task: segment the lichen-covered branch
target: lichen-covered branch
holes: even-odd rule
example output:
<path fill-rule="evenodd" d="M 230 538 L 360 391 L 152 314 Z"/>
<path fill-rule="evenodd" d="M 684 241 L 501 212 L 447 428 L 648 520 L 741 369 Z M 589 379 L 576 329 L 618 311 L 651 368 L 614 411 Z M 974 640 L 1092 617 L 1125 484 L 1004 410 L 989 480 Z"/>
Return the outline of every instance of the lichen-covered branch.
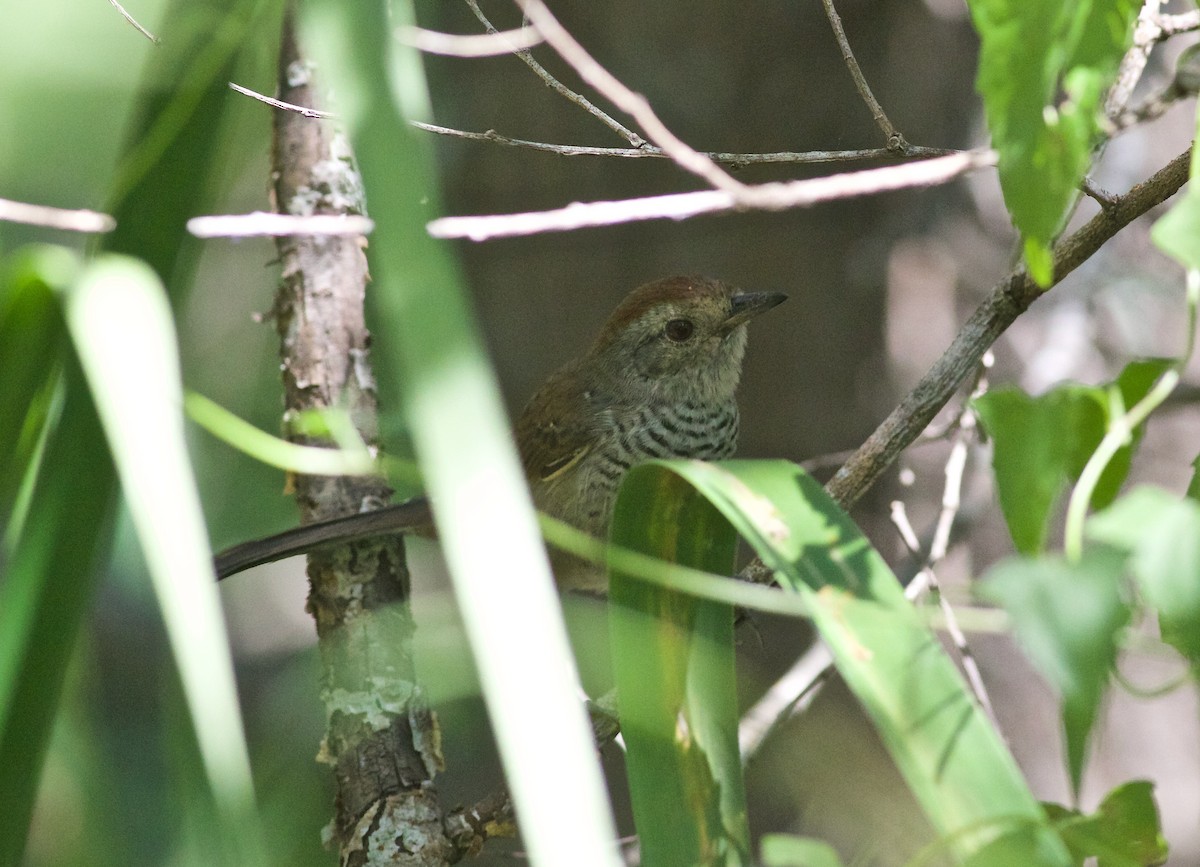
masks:
<path fill-rule="evenodd" d="M 439 865 L 449 863 L 455 848 L 447 837 L 433 777 L 442 764 L 438 728 L 415 676 L 410 644 L 414 626 L 409 606 L 410 585 L 401 535 L 389 535 L 324 548 L 309 554 L 309 610 L 316 622 L 323 668 L 322 696 L 327 710 L 327 730 L 318 758 L 333 767 L 336 783 L 336 812 L 327 833 L 342 865 Z M 369 362 L 363 302 L 368 276 L 363 237 L 296 235 L 277 239 L 283 277 L 273 312 L 280 339 L 286 404 L 285 429 L 302 412 L 336 406 L 350 413 L 366 443 L 376 442 L 377 414 L 375 386 Z M 364 214 L 363 190 L 348 142 L 329 122 L 280 110 L 274 114 L 273 195 L 278 212 L 298 216 Z M 298 476 L 293 482 L 303 524 L 360 512 L 388 503 L 392 492 L 381 478 Z M 285 16 L 279 64 L 279 97 L 288 103 L 317 108 L 313 71 L 298 48 L 290 14 Z M 284 430 L 294 441 L 323 444 L 293 430 Z"/>

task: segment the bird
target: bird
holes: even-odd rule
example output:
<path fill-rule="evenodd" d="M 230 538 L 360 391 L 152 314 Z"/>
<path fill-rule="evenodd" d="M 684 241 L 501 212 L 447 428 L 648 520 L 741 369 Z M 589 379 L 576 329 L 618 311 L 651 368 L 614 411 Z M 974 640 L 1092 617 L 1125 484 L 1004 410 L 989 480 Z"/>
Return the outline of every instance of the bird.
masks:
<path fill-rule="evenodd" d="M 586 351 L 551 375 L 525 406 L 515 425 L 516 442 L 535 507 L 600 539 L 606 538 L 613 506 L 623 474 L 636 464 L 649 459 L 686 458 L 717 461 L 734 455 L 739 431 L 739 413 L 736 397 L 747 341 L 747 322 L 786 300 L 787 296 L 776 292 L 744 292 L 724 282 L 699 276 L 673 276 L 638 286 L 621 301 Z M 429 503 L 422 497 L 392 506 L 313 524 L 230 548 L 215 558 L 218 577 L 325 545 L 392 532 L 411 531 L 431 523 Z M 559 589 L 603 594 L 607 580 L 603 568 L 561 552 L 552 552 L 552 566 Z"/>

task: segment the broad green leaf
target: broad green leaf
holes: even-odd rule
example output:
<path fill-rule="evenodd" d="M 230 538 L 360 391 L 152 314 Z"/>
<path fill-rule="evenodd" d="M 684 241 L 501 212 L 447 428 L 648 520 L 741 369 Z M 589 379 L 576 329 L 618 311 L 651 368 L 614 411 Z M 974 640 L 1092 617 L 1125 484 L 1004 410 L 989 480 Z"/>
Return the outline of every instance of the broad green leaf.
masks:
<path fill-rule="evenodd" d="M 434 509 L 440 539 L 470 642 L 527 850 L 535 865 L 616 865 L 614 824 L 585 714 L 576 696 L 577 681 L 560 609 L 494 374 L 485 355 L 452 247 L 428 236 L 425 222 L 438 215 L 439 197 L 430 141 L 407 123 L 428 118 L 428 95 L 418 52 L 394 38 L 395 29 L 415 21 L 411 2 L 311 0 L 301 5 L 301 36 L 333 94 L 357 156 L 376 229 L 369 248 L 373 278 L 368 298 L 381 405 L 402 408 Z"/>
<path fill-rule="evenodd" d="M 985 428 L 994 441 L 993 464 L 1001 506 L 1018 552 L 1032 555 L 1045 549 L 1049 520 L 1065 488 L 1076 480 L 1104 436 L 1114 412 L 1126 410 L 1142 398 L 1170 363 L 1162 359 L 1131 362 L 1112 385 L 1104 387 L 1063 384 L 1039 397 L 1031 397 L 1013 387 L 992 390 L 974 401 Z M 1116 453 L 1101 477 L 1091 500 L 1098 509 L 1112 502 L 1125 478 L 1145 426 L 1136 428 L 1131 442 Z"/>
<path fill-rule="evenodd" d="M 1089 738 L 1104 688 L 1116 660 L 1118 631 L 1127 624 L 1130 614 L 1121 588 L 1124 557 L 1105 548 L 1088 551 L 1077 565 L 1055 558 L 1006 560 L 991 569 L 981 583 L 981 594 L 1001 604 L 1011 617 L 1014 630 L 1027 655 L 1061 696 L 1069 775 L 1076 792 L 1079 786 Z"/>
<path fill-rule="evenodd" d="M 1135 490 L 1089 520 L 1086 530 L 1088 537 L 1130 553 L 1130 566 L 1143 597 L 1157 611 L 1162 639 L 1182 652 L 1194 665 L 1200 664 L 1200 504 L 1189 498 L 1179 499 L 1160 489 L 1146 487 Z"/>
<path fill-rule="evenodd" d="M 87 265 L 66 297 L 66 319 L 114 457 L 122 489 L 153 582 L 182 681 L 211 790 L 226 821 L 224 829 L 232 838 L 249 832 L 254 795 L 233 669 L 202 512 L 185 444 L 182 410 L 183 398 L 174 328 L 166 294 L 153 271 L 143 263 L 123 256 L 106 255 Z M 252 848 L 242 853 L 251 861 Z"/>
<path fill-rule="evenodd" d="M 835 849 L 825 842 L 814 839 L 781 834 L 770 834 L 763 837 L 761 843 L 761 859 L 765 867 L 842 867 L 843 862 Z"/>
<path fill-rule="evenodd" d="M 993 390 L 975 400 L 975 404 L 986 431 L 993 441 L 993 465 L 1001 507 L 1017 550 L 1028 555 L 1042 551 L 1046 544 L 1049 519 L 1066 486 L 1078 476 L 1090 455 L 1103 437 L 1106 417 L 1103 395 L 1098 389 L 1076 385 L 1064 385 L 1040 397 L 1031 397 L 1013 387 Z"/>
<path fill-rule="evenodd" d="M 622 730 L 627 746 L 627 769 L 642 861 L 647 865 L 749 863 L 749 837 L 737 736 L 738 713 L 734 669 L 733 608 L 640 580 L 614 567 L 610 569 L 610 610 L 614 664 Z M 737 540 L 732 527 L 709 502 L 677 476 L 666 473 L 636 473 L 624 484 L 614 512 L 611 539 L 618 545 L 709 572 L 732 574 Z"/>
<path fill-rule="evenodd" d="M 1087 815 L 1055 805 L 1046 805 L 1049 814 L 1079 864 L 1092 857 L 1097 859 L 1097 867 L 1153 867 L 1164 863 L 1168 855 L 1168 847 L 1162 832 L 1160 817 L 1153 796 L 1153 784 L 1147 781 L 1133 781 L 1119 786 L 1107 795 L 1094 813 Z"/>
<path fill-rule="evenodd" d="M 710 501 L 775 572 L 782 587 L 801 596 L 813 622 L 832 651 L 839 671 L 864 707 L 919 803 L 957 856 L 963 860 L 1011 830 L 1029 828 L 1023 864 L 1069 864 L 1067 850 L 1045 824 L 1045 816 L 1030 793 L 1009 752 L 973 700 L 950 659 L 909 601 L 885 562 L 818 484 L 796 466 L 782 461 L 730 461 L 718 465 L 681 461 L 644 464 L 629 471 L 619 499 L 653 491 L 680 503 L 691 496 L 662 476 L 677 475 Z"/>
<path fill-rule="evenodd" d="M 1016 226 L 1025 238 L 1025 254 L 1031 276 L 1044 287 L 1053 281 L 1051 243 L 1062 227 L 1063 218 L 1090 163 L 1092 148 L 1098 138 L 1100 103 L 1129 42 L 1140 4 L 1134 0 L 1079 0 L 1063 3 L 1027 3 L 1016 0 L 968 0 L 981 45 L 976 87 L 982 97 L 994 146 L 999 154 L 999 175 L 1006 202 Z"/>

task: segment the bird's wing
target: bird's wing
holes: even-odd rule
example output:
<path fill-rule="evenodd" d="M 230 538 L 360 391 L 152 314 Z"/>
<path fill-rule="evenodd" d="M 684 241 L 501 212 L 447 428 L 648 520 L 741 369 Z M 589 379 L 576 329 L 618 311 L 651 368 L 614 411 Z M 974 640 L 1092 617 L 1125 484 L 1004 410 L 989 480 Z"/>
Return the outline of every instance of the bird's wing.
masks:
<path fill-rule="evenodd" d="M 595 424 L 596 411 L 591 405 L 591 395 L 580 386 L 573 370 L 566 369 L 553 376 L 531 399 L 519 417 L 516 428 L 518 446 L 527 477 L 532 481 L 547 481 L 575 466 L 588 452 L 596 437 Z"/>

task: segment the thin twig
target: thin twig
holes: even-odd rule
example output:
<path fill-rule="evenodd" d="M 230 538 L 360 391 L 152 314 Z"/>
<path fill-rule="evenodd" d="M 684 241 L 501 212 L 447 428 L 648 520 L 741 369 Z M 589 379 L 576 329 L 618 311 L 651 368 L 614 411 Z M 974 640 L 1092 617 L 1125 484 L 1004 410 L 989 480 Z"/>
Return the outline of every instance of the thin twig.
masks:
<path fill-rule="evenodd" d="M 441 238 L 467 238 L 476 241 L 664 218 L 680 220 L 701 214 L 722 213 L 746 208 L 780 210 L 901 189 L 945 183 L 969 171 L 995 164 L 994 151 L 960 153 L 913 163 L 839 174 L 826 177 L 743 187 L 738 195 L 719 189 L 624 200 L 576 203 L 555 210 L 502 215 L 442 217 L 427 224 L 430 235 Z"/>
<path fill-rule="evenodd" d="M 0 199 L 0 221 L 10 222 L 69 231 L 89 233 L 104 233 L 112 231 L 116 225 L 114 218 L 109 215 L 89 210 L 71 210 L 4 199 Z"/>
<path fill-rule="evenodd" d="M 830 494 L 845 508 L 851 507 L 928 425 L 979 362 L 985 352 L 1016 318 L 1047 291 L 1034 283 L 1023 268 L 1018 268 L 999 282 L 955 337 L 950 347 L 826 486 Z M 1055 245 L 1054 280 L 1056 285 L 1127 224 L 1175 194 L 1187 180 L 1190 149 L 1124 195 L 1116 198 L 1112 207 L 1099 213 L 1083 227 Z"/>
<path fill-rule="evenodd" d="M 516 0 L 531 24 L 537 28 L 550 46 L 588 83 L 636 121 L 648 138 L 664 150 L 678 166 L 706 180 L 714 188 L 738 199 L 747 187 L 731 176 L 710 159 L 693 149 L 672 133 L 658 117 L 645 97 L 631 90 L 609 72 L 584 49 L 582 45 L 562 26 L 541 0 Z"/>
<path fill-rule="evenodd" d="M 1161 0 L 1145 0 L 1135 24 L 1132 44 L 1120 63 L 1115 81 L 1105 98 L 1105 117 L 1115 118 L 1124 112 L 1142 75 L 1153 47 L 1159 40 L 1161 29 L 1158 22 Z"/>
<path fill-rule="evenodd" d="M 564 85 L 538 62 L 528 50 L 517 50 L 513 52 L 518 57 L 553 90 L 571 102 L 577 105 L 596 118 L 627 141 L 636 149 L 648 144 L 645 139 L 598 107 L 585 97 Z M 481 10 L 475 0 L 466 0 L 467 4 L 489 33 L 494 34 L 499 32 Z"/>
<path fill-rule="evenodd" d="M 139 23 L 117 0 L 108 0 L 111 4 L 125 19 L 130 24 L 139 32 L 155 44 L 160 44 L 160 40 Z"/>
<path fill-rule="evenodd" d="M 858 91 L 884 135 L 890 150 L 903 150 L 906 144 L 903 136 L 891 122 L 871 90 L 851 49 L 840 18 L 831 0 L 823 0 L 823 5 L 843 58 Z"/>
<path fill-rule="evenodd" d="M 248 214 L 203 216 L 190 219 L 187 223 L 187 229 L 193 235 L 200 238 L 227 238 L 305 236 L 317 236 L 340 237 L 370 234 L 374 227 L 374 222 L 365 216 L 348 214 L 322 214 L 305 216 L 265 212 L 253 212 Z"/>
<path fill-rule="evenodd" d="M 743 767 L 749 765 L 757 755 L 762 746 L 786 721 L 803 712 L 810 706 L 834 670 L 832 654 L 824 643 L 818 640 L 767 691 L 741 718 L 738 728 L 739 748 Z"/>
<path fill-rule="evenodd" d="M 699 152 L 715 162 L 737 168 L 754 164 L 812 164 L 862 161 L 880 159 L 916 159 L 950 155 L 964 152 L 960 150 L 917 146 L 909 146 L 901 153 L 884 148 L 826 151 L 750 153 Z M 412 120 L 411 125 L 422 130 L 440 135 L 546 152 L 567 156 L 594 156 L 624 158 L 671 158 L 660 148 L 650 144 L 639 147 L 627 148 L 556 144 L 508 137 L 491 130 L 484 132 L 466 131 Z"/>
<path fill-rule="evenodd" d="M 948 552 L 951 530 L 961 504 L 961 491 L 969 444 L 974 431 L 975 417 L 969 406 L 963 413 L 953 446 L 945 466 L 945 480 L 941 508 L 928 554 L 924 557 L 920 575 L 921 581 L 943 613 L 946 630 L 959 655 L 962 667 L 976 700 L 994 725 L 998 727 L 998 721 L 975 657 L 951 607 L 940 587 L 934 569 Z M 913 556 L 920 556 L 920 544 L 907 518 L 903 502 L 897 501 L 892 504 L 892 519 Z"/>
<path fill-rule="evenodd" d="M 519 52 L 540 44 L 543 40 L 535 28 L 525 27 L 509 30 L 467 35 L 445 33 L 412 26 L 398 28 L 396 35 L 401 42 L 426 53 L 467 58 L 483 58 Z"/>
<path fill-rule="evenodd" d="M 282 101 L 265 95 L 229 81 L 228 86 L 237 92 L 279 109 L 300 114 L 306 117 L 317 119 L 330 119 L 335 117 L 334 113 L 305 107 Z"/>

